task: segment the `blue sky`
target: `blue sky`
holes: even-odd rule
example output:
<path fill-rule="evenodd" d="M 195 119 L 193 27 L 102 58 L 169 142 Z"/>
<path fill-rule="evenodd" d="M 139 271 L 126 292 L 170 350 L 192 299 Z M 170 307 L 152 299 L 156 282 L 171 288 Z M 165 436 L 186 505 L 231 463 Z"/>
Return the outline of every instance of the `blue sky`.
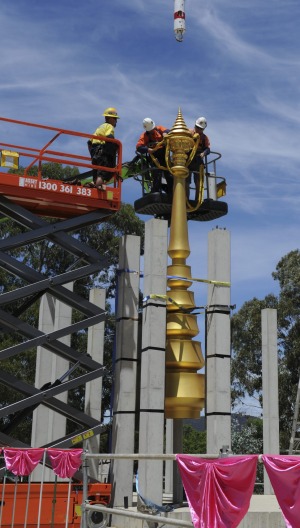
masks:
<path fill-rule="evenodd" d="M 102 111 L 108 106 L 116 106 L 120 116 L 115 136 L 123 142 L 124 161 L 133 157 L 144 117 L 152 117 L 156 123 L 169 127 L 173 125 L 180 106 L 187 126 L 192 127 L 196 118 L 204 114 L 208 122 L 207 133 L 210 138 L 212 149 L 222 153 L 217 173 L 227 178 L 229 214 L 216 222 L 189 222 L 191 255 L 188 261 L 195 277 L 207 278 L 207 233 L 217 225 L 230 230 L 232 243 L 232 303 L 239 307 L 254 296 L 261 298 L 270 292 L 277 292 L 277 286 L 270 275 L 280 258 L 289 251 L 298 248 L 300 202 L 299 164 L 300 160 L 299 137 L 299 77 L 300 55 L 299 31 L 300 5 L 298 0 L 186 0 L 186 34 L 183 43 L 176 42 L 173 31 L 173 0 L 99 0 L 42 2 L 37 0 L 2 0 L 0 13 L 1 31 L 1 60 L 0 94 L 1 116 L 91 133 L 102 121 Z M 123 200 L 132 203 L 140 194 L 139 184 L 132 181 L 124 183 Z M 206 286 L 194 285 L 199 303 L 206 304 Z M 5 127 L 0 125 L 1 141 L 6 133 Z M 28 131 L 27 143 L 35 143 Z"/>

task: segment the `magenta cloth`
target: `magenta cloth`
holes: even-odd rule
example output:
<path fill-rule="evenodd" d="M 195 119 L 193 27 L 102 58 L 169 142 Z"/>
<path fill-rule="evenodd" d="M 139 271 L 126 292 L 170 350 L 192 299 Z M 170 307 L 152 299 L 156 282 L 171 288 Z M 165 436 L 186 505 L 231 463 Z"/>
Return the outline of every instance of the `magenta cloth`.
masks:
<path fill-rule="evenodd" d="M 300 459 L 298 456 L 270 455 L 263 455 L 262 458 L 276 496 L 284 517 L 287 528 L 300 528 Z"/>
<path fill-rule="evenodd" d="M 258 455 L 234 456 L 217 459 L 204 459 L 187 455 L 176 455 L 177 461 L 190 509 L 193 525 L 197 528 L 236 528 L 247 512 L 254 487 Z"/>
<path fill-rule="evenodd" d="M 31 474 L 34 469 L 38 464 L 42 458 L 44 452 L 44 448 L 30 448 L 26 449 L 14 448 L 3 448 L 4 453 L 5 463 L 7 469 L 14 474 L 20 476 L 26 476 Z"/>
<path fill-rule="evenodd" d="M 53 470 L 55 474 L 62 478 L 71 478 L 81 465 L 82 461 L 81 456 L 83 449 L 76 449 L 66 450 L 51 448 L 47 449 L 47 453 L 50 459 Z"/>

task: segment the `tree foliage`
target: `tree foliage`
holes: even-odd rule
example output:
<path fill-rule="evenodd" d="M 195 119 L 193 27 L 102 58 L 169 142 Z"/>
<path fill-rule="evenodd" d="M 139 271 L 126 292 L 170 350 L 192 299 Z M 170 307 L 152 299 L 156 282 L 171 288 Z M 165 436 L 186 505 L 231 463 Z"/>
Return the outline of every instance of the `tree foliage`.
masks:
<path fill-rule="evenodd" d="M 267 308 L 277 308 L 277 298 L 273 295 L 269 295 L 263 300 L 254 298 L 250 301 L 245 302 L 237 314 L 232 317 L 232 342 L 234 353 L 231 372 L 232 378 L 232 396 L 234 402 L 244 398 L 247 394 L 250 396 L 261 395 L 261 372 L 262 368 L 261 347 L 261 310 Z"/>
<path fill-rule="evenodd" d="M 231 447 L 233 455 L 248 454 L 259 454 L 263 453 L 263 421 L 259 418 L 248 417 L 245 424 L 241 426 L 236 418 L 233 418 L 232 423 L 232 442 Z M 257 494 L 263 493 L 263 465 L 258 463 L 257 470 L 255 492 Z"/>
<path fill-rule="evenodd" d="M 279 284 L 279 296 L 271 294 L 260 300 L 255 298 L 244 303 L 240 310 L 232 317 L 232 337 L 233 359 L 232 364 L 233 404 L 237 404 L 242 399 L 249 395 L 256 397 L 261 404 L 263 403 L 262 380 L 261 325 L 261 309 L 266 308 L 276 308 L 278 315 L 278 356 L 279 378 L 279 405 L 280 427 L 281 449 L 287 450 L 290 436 L 297 388 L 300 370 L 300 250 L 293 250 L 280 259 L 272 276 Z"/>
<path fill-rule="evenodd" d="M 263 423 L 261 418 L 247 417 L 245 425 L 240 425 L 237 419 L 233 417 L 232 424 L 232 443 L 231 447 L 232 453 L 236 455 L 241 454 L 261 454 L 263 451 Z"/>
<path fill-rule="evenodd" d="M 190 425 L 183 425 L 183 453 L 190 454 L 202 454 L 206 453 L 206 431 L 198 431 Z"/>

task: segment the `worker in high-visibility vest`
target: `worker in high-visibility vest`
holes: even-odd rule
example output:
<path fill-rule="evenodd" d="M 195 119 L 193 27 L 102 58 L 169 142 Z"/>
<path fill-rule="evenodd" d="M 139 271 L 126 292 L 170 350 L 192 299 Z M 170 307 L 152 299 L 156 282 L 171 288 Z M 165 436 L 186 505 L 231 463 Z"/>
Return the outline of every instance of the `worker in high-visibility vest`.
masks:
<path fill-rule="evenodd" d="M 190 172 L 188 177 L 186 180 L 186 189 L 187 199 L 189 199 L 191 181 L 193 176 L 194 181 L 195 185 L 195 199 L 197 200 L 199 195 L 200 189 L 200 167 L 205 161 L 206 156 L 210 155 L 210 141 L 208 137 L 204 132 L 204 131 L 207 126 L 207 121 L 205 117 L 200 117 L 196 120 L 194 128 L 191 132 L 200 136 L 199 142 L 196 153 L 194 157 L 189 166 L 189 170 Z"/>
<path fill-rule="evenodd" d="M 88 142 L 89 151 L 92 159 L 92 164 L 107 167 L 115 167 L 116 163 L 116 153 L 117 147 L 115 143 L 110 142 L 100 139 L 91 138 Z M 110 107 L 104 111 L 103 115 L 105 118 L 105 122 L 98 127 L 94 133 L 97 136 L 104 136 L 110 138 L 114 138 L 114 132 L 119 118 L 116 108 Z M 93 172 L 93 184 L 96 188 L 101 189 L 104 182 L 110 180 L 112 177 L 112 173 L 107 171 L 94 169 Z"/>
<path fill-rule="evenodd" d="M 168 133 L 170 130 L 160 125 L 156 126 L 154 121 L 148 117 L 143 120 L 143 125 L 144 131 L 141 135 L 136 145 L 136 151 L 141 154 L 153 154 L 161 166 L 165 166 L 165 146 L 158 147 L 158 145 Z M 167 183 L 168 193 L 172 193 L 173 180 L 168 171 L 164 171 L 157 169 L 155 164 L 149 156 L 149 162 L 153 167 L 153 182 L 151 192 L 160 192 L 162 189 L 162 176 L 164 175 Z"/>

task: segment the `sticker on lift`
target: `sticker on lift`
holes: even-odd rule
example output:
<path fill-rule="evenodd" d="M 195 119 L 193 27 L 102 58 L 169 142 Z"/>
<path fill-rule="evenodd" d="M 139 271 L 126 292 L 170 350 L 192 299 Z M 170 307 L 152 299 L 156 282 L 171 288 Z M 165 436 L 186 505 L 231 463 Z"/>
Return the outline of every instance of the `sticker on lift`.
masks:
<path fill-rule="evenodd" d="M 19 180 L 19 185 L 20 187 L 24 187 L 36 189 L 37 188 L 37 184 L 38 182 L 36 178 L 22 177 L 20 177 Z"/>
<path fill-rule="evenodd" d="M 64 183 L 59 182 L 61 181 L 56 182 L 44 180 L 39 180 L 35 178 L 25 177 L 19 177 L 19 186 L 21 187 L 55 192 L 72 195 L 72 194 L 90 197 L 92 196 L 92 191 L 90 188 L 74 186 Z"/>

